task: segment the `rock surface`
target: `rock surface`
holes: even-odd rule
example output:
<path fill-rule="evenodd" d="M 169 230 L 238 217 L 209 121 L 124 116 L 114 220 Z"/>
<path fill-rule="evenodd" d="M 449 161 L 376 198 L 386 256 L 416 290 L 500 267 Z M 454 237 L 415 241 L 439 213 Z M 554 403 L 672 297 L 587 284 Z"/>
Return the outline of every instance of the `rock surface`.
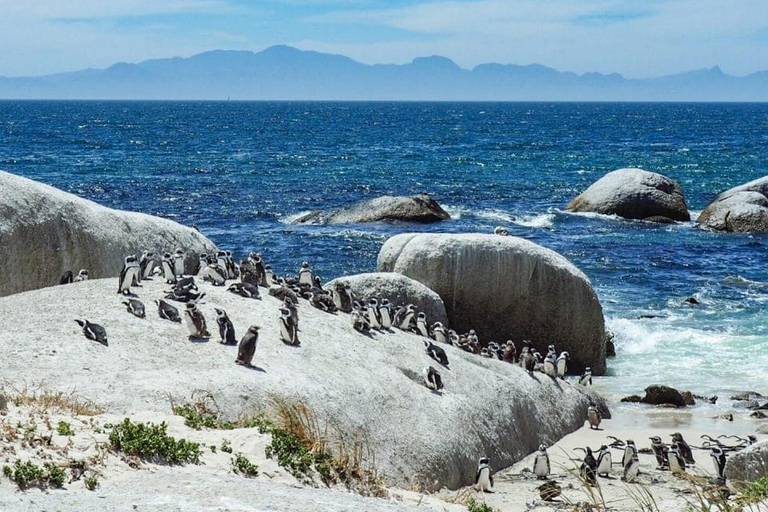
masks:
<path fill-rule="evenodd" d="M 689 405 L 695 405 L 694 395 L 688 391 L 681 393 L 676 389 L 671 387 L 660 385 L 653 385 L 645 388 L 645 396 L 633 395 L 622 398 L 620 402 L 635 403 L 643 403 L 651 405 L 672 405 L 678 407 L 683 407 Z"/>
<path fill-rule="evenodd" d="M 733 453 L 728 457 L 726 465 L 726 476 L 733 484 L 751 482 L 763 477 L 768 477 L 768 441 L 764 441 L 755 444 L 741 451 Z"/>
<path fill-rule="evenodd" d="M 690 217 L 681 187 L 673 180 L 660 174 L 634 168 L 626 168 L 610 172 L 594 183 L 567 205 L 566 210 L 576 212 L 593 212 L 609 215 L 616 215 L 629 219 L 647 219 L 654 222 L 667 222 L 663 218 L 675 221 L 689 221 Z"/>
<path fill-rule="evenodd" d="M 429 325 L 438 321 L 447 326 L 448 321 L 445 306 L 439 295 L 421 283 L 401 274 L 392 272 L 383 272 L 379 273 L 367 273 L 341 277 L 330 282 L 324 287 L 331 290 L 334 282 L 345 281 L 349 283 L 355 297 L 363 304 L 367 303 L 370 298 L 388 299 L 393 306 L 400 305 L 414 304 L 418 312 L 425 312 Z"/>
<path fill-rule="evenodd" d="M 449 219 L 450 215 L 433 199 L 428 194 L 420 194 L 412 197 L 402 196 L 384 196 L 369 200 L 359 202 L 349 206 L 325 211 L 314 211 L 301 216 L 291 222 L 297 224 L 309 223 L 314 224 L 344 224 L 386 221 L 398 221 L 424 223 L 430 223 Z"/>
<path fill-rule="evenodd" d="M 767 176 L 728 190 L 719 195 L 702 211 L 697 220 L 697 224 L 701 227 L 718 231 L 735 232 L 768 232 L 768 176 Z"/>
<path fill-rule="evenodd" d="M 461 333 L 474 328 L 482 341 L 528 340 L 545 354 L 549 344 L 554 343 L 559 351 L 570 351 L 570 371 L 579 371 L 589 365 L 598 376 L 605 371 L 606 337 L 602 308 L 588 278 L 568 260 L 553 251 L 517 237 L 474 234 L 401 234 L 387 240 L 379 253 L 377 270 L 385 272 L 399 272 L 422 283 L 439 294 L 445 304 L 451 327 Z"/>
<path fill-rule="evenodd" d="M 216 333 L 214 307 L 224 309 L 235 325 L 238 340 L 252 323 L 262 326 L 252 370 L 235 364 L 236 347 L 219 345 L 217 337 L 207 342 L 190 342 L 185 326 L 160 319 L 151 301 L 162 296 L 167 287 L 158 281 L 145 282 L 137 292 L 149 311 L 146 320 L 129 315 L 115 291 L 116 279 L 94 280 L 22 293 L 0 299 L 0 352 L 4 354 L 2 379 L 19 386 L 72 392 L 101 404 L 112 414 L 130 414 L 136 411 L 155 411 L 168 414 L 171 396 L 176 404 L 189 400 L 196 389 L 210 392 L 226 417 L 246 416 L 269 407 L 273 396 L 305 402 L 314 410 L 319 420 L 344 431 L 349 439 L 362 438 L 375 454 L 377 466 L 388 482 L 407 487 L 422 485 L 430 489 L 473 483 L 479 456 L 490 456 L 495 468 L 505 467 L 532 452 L 541 441 L 549 444 L 582 426 L 590 400 L 602 404 L 601 399 L 576 383 L 551 380 L 540 373 L 532 377 L 517 366 L 444 347 L 450 361 L 450 369 L 439 367 L 445 387 L 439 394 L 425 388 L 420 372 L 427 365 L 439 366 L 425 354 L 421 337 L 399 331 L 365 336 L 353 330 L 349 314 L 327 314 L 302 301 L 298 308 L 301 347 L 285 346 L 279 339 L 279 300 L 264 294 L 262 300 L 246 299 L 205 283 L 198 284 L 207 295 L 199 307 L 208 320 L 210 330 Z M 73 319 L 84 317 L 105 327 L 109 337 L 109 347 L 87 340 Z M 37 312 L 33 318 L 26 314 L 31 308 Z M 29 319 L 23 324 L 15 320 L 21 316 Z"/>
<path fill-rule="evenodd" d="M 186 264 L 190 269 L 197 264 L 199 252 L 211 252 L 216 249 L 213 243 L 195 230 L 169 220 L 138 213 L 111 209 L 35 181 L 0 171 L 0 259 L 3 263 L 3 270 L 0 274 L 0 296 L 58 284 L 65 271 L 70 270 L 76 275 L 81 268 L 88 269 L 93 278 L 118 276 L 125 256 L 149 250 L 160 254 L 180 248 L 186 251 Z"/>

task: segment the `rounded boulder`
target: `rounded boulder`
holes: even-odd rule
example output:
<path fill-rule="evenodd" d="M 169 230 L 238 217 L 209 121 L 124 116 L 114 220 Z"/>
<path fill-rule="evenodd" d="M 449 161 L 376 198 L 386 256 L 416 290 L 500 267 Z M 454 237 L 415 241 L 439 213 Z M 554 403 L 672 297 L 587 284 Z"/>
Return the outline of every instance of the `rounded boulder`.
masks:
<path fill-rule="evenodd" d="M 768 176 L 767 176 L 725 191 L 717 196 L 701 213 L 696 222 L 700 227 L 717 231 L 751 233 L 768 232 Z"/>

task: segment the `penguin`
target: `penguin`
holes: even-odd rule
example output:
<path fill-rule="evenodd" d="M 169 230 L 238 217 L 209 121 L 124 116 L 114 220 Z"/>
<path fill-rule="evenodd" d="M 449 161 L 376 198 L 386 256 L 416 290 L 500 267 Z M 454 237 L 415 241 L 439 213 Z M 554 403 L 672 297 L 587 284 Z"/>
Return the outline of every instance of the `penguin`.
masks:
<path fill-rule="evenodd" d="M 123 267 L 120 273 L 119 280 L 118 294 L 130 294 L 130 288 L 138 277 L 139 268 L 136 257 L 134 255 L 130 255 L 125 258 Z"/>
<path fill-rule="evenodd" d="M 249 259 L 256 277 L 260 286 L 267 287 L 272 284 L 272 279 L 268 277 L 266 268 L 261 253 L 250 252 Z M 270 272 L 274 278 L 274 273 L 271 272 L 271 266 L 270 268 Z"/>
<path fill-rule="evenodd" d="M 460 339 L 459 335 L 454 330 L 450 329 L 448 332 L 448 342 L 449 344 L 454 346 L 458 346 Z"/>
<path fill-rule="evenodd" d="M 602 418 L 600 413 L 598 409 L 593 405 L 589 405 L 587 412 L 587 418 L 591 429 L 598 429 Z"/>
<path fill-rule="evenodd" d="M 368 333 L 371 327 L 369 322 L 367 318 L 358 310 L 353 310 L 351 314 L 352 324 L 354 329 L 362 333 Z"/>
<path fill-rule="evenodd" d="M 272 269 L 271 265 L 268 264 L 264 266 L 264 278 L 267 287 L 277 284 L 277 280 L 274 272 Z"/>
<path fill-rule="evenodd" d="M 586 367 L 583 374 L 582 375 L 579 379 L 578 383 L 583 386 L 592 385 L 592 374 L 591 369 L 590 367 Z"/>
<path fill-rule="evenodd" d="M 104 346 L 108 346 L 107 334 L 105 328 L 98 324 L 92 323 L 85 319 L 81 320 L 77 319 L 74 321 L 82 327 L 82 331 L 86 338 L 93 341 L 96 341 Z"/>
<path fill-rule="evenodd" d="M 75 276 L 74 282 L 76 283 L 86 281 L 89 279 L 89 271 L 86 269 L 81 269 L 76 277 Z"/>
<path fill-rule="evenodd" d="M 235 279 L 238 273 L 236 264 L 235 264 L 233 256 L 231 251 L 225 251 L 225 269 L 227 270 L 228 278 L 231 279 Z"/>
<path fill-rule="evenodd" d="M 291 318 L 291 311 L 287 308 L 284 307 L 280 309 L 281 314 L 280 319 L 280 337 L 282 342 L 289 345 L 299 345 L 296 329 Z"/>
<path fill-rule="evenodd" d="M 214 308 L 217 315 L 216 321 L 218 325 L 221 340 L 220 343 L 226 345 L 235 345 L 237 344 L 234 326 L 227 314 L 224 310 L 218 308 Z"/>
<path fill-rule="evenodd" d="M 68 270 L 61 276 L 59 284 L 62 285 L 69 284 L 73 283 L 74 279 L 72 270 Z"/>
<path fill-rule="evenodd" d="M 656 458 L 657 464 L 660 469 L 667 468 L 669 467 L 668 450 L 666 445 L 662 442 L 661 438 L 657 436 L 654 436 L 649 438 L 652 442 L 651 447 Z"/>
<path fill-rule="evenodd" d="M 417 316 L 416 323 L 416 327 L 420 335 L 426 338 L 429 338 L 429 331 L 426 316 L 424 312 L 419 312 Z"/>
<path fill-rule="evenodd" d="M 627 440 L 626 444 L 622 458 L 622 466 L 625 470 L 632 460 L 637 460 L 638 458 L 637 449 L 633 440 Z"/>
<path fill-rule="evenodd" d="M 185 322 L 190 333 L 190 337 L 197 338 L 208 338 L 211 336 L 207 329 L 206 322 L 204 316 L 197 306 L 194 302 L 189 302 L 186 306 L 184 317 Z"/>
<path fill-rule="evenodd" d="M 600 452 L 598 456 L 597 463 L 597 467 L 596 471 L 597 475 L 608 478 L 610 474 L 612 463 L 612 455 L 609 448 L 605 445 L 600 446 Z"/>
<path fill-rule="evenodd" d="M 238 347 L 238 355 L 235 361 L 237 364 L 249 367 L 252 367 L 252 360 L 258 344 L 259 326 L 252 325 L 250 326 L 241 340 Z"/>
<path fill-rule="evenodd" d="M 312 286 L 314 282 L 313 275 L 308 262 L 304 261 L 299 271 L 298 280 L 298 284 L 303 285 Z"/>
<path fill-rule="evenodd" d="M 337 281 L 333 283 L 332 290 L 332 296 L 338 310 L 347 313 L 352 313 L 352 299 L 347 287 L 347 283 L 343 281 Z"/>
<path fill-rule="evenodd" d="M 128 312 L 139 318 L 146 318 L 145 305 L 140 301 L 136 299 L 130 299 L 122 303 L 126 306 Z"/>
<path fill-rule="evenodd" d="M 141 280 L 150 280 L 153 271 L 155 266 L 154 253 L 150 251 L 144 251 L 139 261 L 140 273 L 139 275 Z"/>
<path fill-rule="evenodd" d="M 295 330 L 298 331 L 298 327 L 299 321 L 297 306 L 296 305 L 297 303 L 288 298 L 286 298 L 283 303 L 283 307 L 289 310 L 290 314 L 290 319 Z"/>
<path fill-rule="evenodd" d="M 247 298 L 260 299 L 260 294 L 257 286 L 249 283 L 234 283 L 229 286 L 228 291 L 237 295 Z"/>
<path fill-rule="evenodd" d="M 198 265 L 196 275 L 199 277 L 203 277 L 203 273 L 208 264 L 208 254 L 206 253 L 201 253 L 199 256 Z"/>
<path fill-rule="evenodd" d="M 155 300 L 155 302 L 158 306 L 158 311 L 160 318 L 168 320 L 173 322 L 180 323 L 181 319 L 177 308 L 161 299 L 159 300 Z"/>
<path fill-rule="evenodd" d="M 172 256 L 170 253 L 166 252 L 163 257 L 161 264 L 163 272 L 163 277 L 167 285 L 168 284 L 176 284 L 176 275 L 174 269 L 174 261 Z"/>
<path fill-rule="evenodd" d="M 580 475 L 583 481 L 589 486 L 593 486 L 597 485 L 597 462 L 590 447 L 586 447 L 586 454 L 580 468 Z"/>
<path fill-rule="evenodd" d="M 184 257 L 184 253 L 182 249 L 177 249 L 173 256 L 174 271 L 174 275 L 178 277 L 183 276 L 185 273 Z"/>
<path fill-rule="evenodd" d="M 468 341 L 470 345 L 474 346 L 478 346 L 479 342 L 478 338 L 474 329 L 470 329 L 468 333 Z"/>
<path fill-rule="evenodd" d="M 684 460 L 686 464 L 690 466 L 695 464 L 695 462 L 691 448 L 688 444 L 683 438 L 682 433 L 676 432 L 670 435 L 672 437 L 673 443 L 677 445 L 678 451 Z"/>
<path fill-rule="evenodd" d="M 446 330 L 441 322 L 437 322 L 432 325 L 432 337 L 436 342 L 446 344 L 448 343 L 448 335 Z"/>
<path fill-rule="evenodd" d="M 478 491 L 487 492 L 491 492 L 494 484 L 490 464 L 490 458 L 484 457 L 478 461 L 478 468 L 476 472 L 475 486 Z"/>
<path fill-rule="evenodd" d="M 443 385 L 441 377 L 438 371 L 432 366 L 428 366 L 423 369 L 425 384 L 427 388 L 434 391 L 438 391 L 442 389 Z"/>
<path fill-rule="evenodd" d="M 215 259 L 215 263 L 219 266 L 224 270 L 224 277 L 229 279 L 229 275 L 227 269 L 227 254 L 225 250 L 221 250 L 216 252 Z"/>
<path fill-rule="evenodd" d="M 428 340 L 424 340 L 425 350 L 426 354 L 440 364 L 446 367 L 449 365 L 449 362 L 446 354 L 444 350 L 440 347 Z"/>
<path fill-rule="evenodd" d="M 569 352 L 565 351 L 560 354 L 556 361 L 557 375 L 559 378 L 564 380 L 567 370 L 567 363 L 570 358 Z"/>
<path fill-rule="evenodd" d="M 389 300 L 385 298 L 381 303 L 378 310 L 381 326 L 383 329 L 387 330 L 391 329 L 392 325 L 392 317 L 391 306 Z"/>
<path fill-rule="evenodd" d="M 548 454 L 546 450 L 546 445 L 543 444 L 539 446 L 538 451 L 534 459 L 533 472 L 539 480 L 544 480 L 550 475 L 550 462 Z"/>
<path fill-rule="evenodd" d="M 532 357 L 529 347 L 526 346 L 522 348 L 519 359 L 519 364 L 521 368 L 527 371 L 532 372 L 533 366 Z"/>
<path fill-rule="evenodd" d="M 512 340 L 507 340 L 503 348 L 502 356 L 502 360 L 512 364 L 516 363 L 517 352 L 515 344 Z"/>
<path fill-rule="evenodd" d="M 253 264 L 250 259 L 243 259 L 240 264 L 240 270 L 239 268 L 241 282 L 250 284 L 254 286 L 260 286 L 262 281 L 261 277 L 257 273 Z"/>
<path fill-rule="evenodd" d="M 366 314 L 369 321 L 372 329 L 381 329 L 381 324 L 379 316 L 378 306 L 378 302 L 376 298 L 371 298 L 366 309 Z"/>
<path fill-rule="evenodd" d="M 500 226 L 496 226 L 494 229 L 494 234 L 496 235 L 505 236 L 509 236 L 509 234 L 508 230 Z"/>
<path fill-rule="evenodd" d="M 623 477 L 623 481 L 628 483 L 632 483 L 636 482 L 640 471 L 640 464 L 638 459 L 635 458 L 630 460 L 628 464 L 624 466 Z"/>
<path fill-rule="evenodd" d="M 550 351 L 544 361 L 543 369 L 545 374 L 553 379 L 557 377 L 557 363 L 556 359 Z"/>
<path fill-rule="evenodd" d="M 415 315 L 415 307 L 413 304 L 409 304 L 405 309 L 400 320 L 399 324 L 397 324 L 397 327 L 402 330 L 406 331 L 410 329 L 411 323 Z"/>
<path fill-rule="evenodd" d="M 668 459 L 670 471 L 675 475 L 687 472 L 686 471 L 686 464 L 684 459 L 681 455 L 678 448 L 677 444 L 672 444 L 672 445 L 668 452 Z"/>
<path fill-rule="evenodd" d="M 725 469 L 727 460 L 726 455 L 722 448 L 718 446 L 711 448 L 710 455 L 713 461 L 715 472 L 718 478 L 725 479 Z"/>

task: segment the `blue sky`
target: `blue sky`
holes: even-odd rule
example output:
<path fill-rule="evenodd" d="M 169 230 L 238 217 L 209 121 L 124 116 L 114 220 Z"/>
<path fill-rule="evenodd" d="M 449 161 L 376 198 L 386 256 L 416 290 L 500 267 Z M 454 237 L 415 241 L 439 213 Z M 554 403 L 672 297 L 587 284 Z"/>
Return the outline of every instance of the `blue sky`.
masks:
<path fill-rule="evenodd" d="M 310 0 L 258 1 L 234 0 L 0 0 L 0 76 L 29 76 L 166 57 L 187 56 L 213 49 L 234 49 L 258 51 L 275 44 L 289 44 L 300 48 L 344 54 L 365 63 L 404 63 L 423 55 L 443 54 L 467 69 L 484 62 L 525 64 L 538 63 L 573 72 L 618 72 L 628 77 L 649 77 L 720 65 L 728 73 L 740 75 L 768 69 L 768 0 L 338 0 L 332 1 Z"/>

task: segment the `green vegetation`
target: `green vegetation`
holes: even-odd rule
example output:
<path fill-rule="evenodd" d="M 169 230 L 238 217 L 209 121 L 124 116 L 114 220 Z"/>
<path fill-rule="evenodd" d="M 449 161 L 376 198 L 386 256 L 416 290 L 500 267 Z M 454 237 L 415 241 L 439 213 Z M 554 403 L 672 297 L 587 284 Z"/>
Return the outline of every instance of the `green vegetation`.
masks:
<path fill-rule="evenodd" d="M 57 427 L 57 431 L 59 435 L 64 436 L 74 436 L 74 431 L 70 424 L 64 421 L 59 421 Z"/>
<path fill-rule="evenodd" d="M 185 425 L 196 430 L 200 430 L 204 428 L 219 430 L 230 430 L 242 428 L 261 428 L 268 422 L 261 418 L 257 418 L 229 421 L 219 419 L 219 414 L 213 406 L 208 405 L 208 402 L 213 400 L 209 398 L 208 401 L 200 401 L 194 404 L 183 404 L 178 406 L 172 405 L 172 408 L 175 415 L 182 416 L 185 420 Z"/>
<path fill-rule="evenodd" d="M 98 480 L 95 476 L 91 476 L 84 479 L 85 488 L 91 491 L 95 491 L 99 486 L 100 485 Z"/>
<path fill-rule="evenodd" d="M 23 462 L 17 459 L 12 467 L 6 465 L 3 469 L 3 474 L 18 485 L 21 490 L 34 486 L 44 488 L 49 487 L 62 488 L 66 480 L 66 475 L 63 469 L 50 462 L 46 462 L 42 468 L 29 461 Z"/>
<path fill-rule="evenodd" d="M 241 454 L 237 454 L 231 461 L 232 469 L 235 474 L 239 474 L 245 477 L 250 478 L 258 476 L 258 466 L 250 462 L 246 457 Z"/>
<path fill-rule="evenodd" d="M 223 452 L 231 454 L 233 450 L 232 449 L 230 442 L 227 440 L 223 440 L 220 449 Z"/>
<path fill-rule="evenodd" d="M 736 501 L 741 505 L 745 505 L 756 504 L 768 499 L 768 478 L 763 477 L 747 485 L 741 492 Z"/>
<path fill-rule="evenodd" d="M 109 441 L 114 449 L 128 454 L 137 456 L 143 459 L 177 465 L 189 463 L 198 463 L 201 454 L 200 445 L 183 439 L 177 440 L 166 433 L 167 426 L 164 422 L 159 425 L 138 423 L 132 423 L 129 418 L 125 418 L 121 423 L 112 427 L 112 431 L 109 435 Z"/>
<path fill-rule="evenodd" d="M 469 512 L 494 512 L 493 508 L 488 505 L 484 503 L 479 503 L 474 497 L 470 497 L 467 503 L 467 508 Z"/>

